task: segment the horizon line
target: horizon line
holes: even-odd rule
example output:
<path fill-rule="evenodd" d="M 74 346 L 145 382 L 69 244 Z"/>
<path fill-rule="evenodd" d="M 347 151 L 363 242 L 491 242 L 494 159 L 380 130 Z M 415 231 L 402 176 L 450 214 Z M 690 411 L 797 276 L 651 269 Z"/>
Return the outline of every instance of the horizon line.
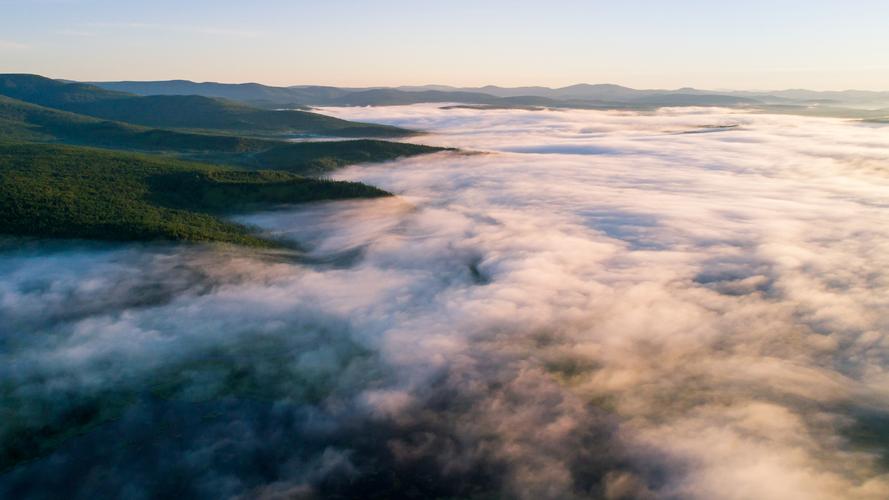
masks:
<path fill-rule="evenodd" d="M 365 85 L 361 86 L 311 83 L 289 84 L 272 84 L 253 81 L 194 80 L 187 78 L 132 79 L 90 79 L 86 80 L 42 75 L 38 73 L 20 72 L 4 72 L 0 74 L 27 74 L 46 77 L 56 80 L 89 84 L 127 82 L 142 83 L 179 81 L 197 84 L 252 85 L 252 84 L 280 88 L 305 87 L 326 87 L 350 89 L 378 89 L 408 87 L 448 87 L 456 90 L 481 89 L 491 87 L 503 89 L 538 88 L 557 90 L 579 86 L 611 86 L 640 91 L 665 91 L 674 92 L 684 90 L 692 90 L 718 92 L 773 92 L 796 91 L 829 92 L 860 92 L 889 93 L 889 88 L 881 90 L 848 87 L 816 90 L 815 88 L 799 87 L 771 88 L 707 88 L 688 86 L 673 88 L 664 87 L 658 88 L 646 88 L 634 87 L 618 83 L 609 82 L 595 83 L 581 82 L 559 86 L 549 86 L 540 84 L 522 85 L 485 84 L 481 85 L 459 85 L 435 83 L 416 84 L 380 85 Z"/>

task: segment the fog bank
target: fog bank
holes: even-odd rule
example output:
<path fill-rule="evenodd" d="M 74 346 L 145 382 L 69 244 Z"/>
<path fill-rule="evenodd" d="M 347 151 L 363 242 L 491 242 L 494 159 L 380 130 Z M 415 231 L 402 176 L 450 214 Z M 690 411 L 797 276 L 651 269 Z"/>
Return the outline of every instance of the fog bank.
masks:
<path fill-rule="evenodd" d="M 399 198 L 315 204 L 242 216 L 239 220 L 300 243 L 305 252 L 257 252 L 216 247 L 36 244 L 0 252 L 0 401 L 4 472 L 0 476 L 0 496 L 47 497 L 63 492 L 76 498 L 171 496 L 269 498 L 388 497 L 880 499 L 889 496 L 889 223 L 889 138 L 886 129 L 837 120 L 753 114 L 717 109 L 667 109 L 651 114 L 590 111 L 481 110 L 419 106 L 324 109 L 329 115 L 430 130 L 416 141 L 473 150 L 473 154 L 445 153 L 341 171 L 335 177 L 366 182 L 398 194 Z"/>

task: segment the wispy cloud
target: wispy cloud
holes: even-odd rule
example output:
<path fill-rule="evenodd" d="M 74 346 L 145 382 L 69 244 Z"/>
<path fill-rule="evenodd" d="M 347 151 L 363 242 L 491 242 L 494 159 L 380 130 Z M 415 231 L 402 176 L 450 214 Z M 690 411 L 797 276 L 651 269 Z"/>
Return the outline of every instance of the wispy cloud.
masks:
<path fill-rule="evenodd" d="M 261 36 L 261 32 L 236 28 L 185 24 L 150 23 L 134 22 L 110 22 L 108 23 L 92 23 L 87 26 L 91 27 L 102 28 L 113 28 L 132 29 L 150 31 L 173 32 L 177 33 L 227 37 L 248 38 L 253 38 Z"/>
<path fill-rule="evenodd" d="M 92 37 L 96 36 L 96 33 L 92 31 L 73 29 L 63 29 L 55 32 L 56 34 L 64 36 L 79 37 Z"/>
<path fill-rule="evenodd" d="M 18 42 L 7 40 L 0 40 L 0 50 L 9 51 L 24 50 L 30 48 L 30 46 L 26 44 Z"/>

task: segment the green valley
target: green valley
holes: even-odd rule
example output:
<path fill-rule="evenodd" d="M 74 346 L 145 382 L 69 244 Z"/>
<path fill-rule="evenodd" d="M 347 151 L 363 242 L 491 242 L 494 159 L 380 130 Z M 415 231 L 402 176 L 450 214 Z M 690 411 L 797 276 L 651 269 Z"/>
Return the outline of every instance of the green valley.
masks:
<path fill-rule="evenodd" d="M 0 235 L 128 241 L 136 240 L 213 241 L 258 246 L 279 244 L 258 237 L 248 228 L 224 219 L 227 214 L 275 205 L 324 200 L 389 196 L 385 191 L 359 183 L 334 181 L 316 178 L 341 167 L 362 162 L 379 162 L 443 150 L 435 147 L 369 139 L 338 140 L 317 142 L 290 142 L 252 135 L 234 135 L 235 130 L 294 131 L 323 131 L 333 136 L 367 131 L 369 135 L 412 133 L 403 129 L 371 124 L 359 124 L 312 113 L 257 110 L 230 102 L 194 96 L 135 97 L 86 85 L 65 83 L 28 75 L 0 75 Z M 121 121 L 124 117 L 153 127 Z M 103 118 L 74 113 L 74 108 Z"/>

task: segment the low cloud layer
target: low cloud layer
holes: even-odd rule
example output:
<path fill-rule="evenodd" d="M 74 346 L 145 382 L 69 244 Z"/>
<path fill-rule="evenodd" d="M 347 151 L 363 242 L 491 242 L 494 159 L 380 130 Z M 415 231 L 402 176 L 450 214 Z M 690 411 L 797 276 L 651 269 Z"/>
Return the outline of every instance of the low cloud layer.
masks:
<path fill-rule="evenodd" d="M 424 128 L 434 133 L 415 140 L 477 151 L 439 154 L 380 165 L 352 167 L 337 175 L 397 192 L 397 199 L 329 203 L 243 216 L 240 220 L 301 243 L 302 254 L 174 247 L 31 245 L 0 253 L 0 406 L 7 417 L 0 427 L 7 467 L 0 477 L 0 495 L 167 496 L 298 498 L 329 497 L 430 497 L 783 499 L 886 498 L 889 494 L 889 273 L 889 138 L 884 129 L 835 120 L 751 114 L 715 109 L 681 109 L 648 114 L 587 111 L 477 110 L 423 106 L 327 109 L 345 118 Z"/>

